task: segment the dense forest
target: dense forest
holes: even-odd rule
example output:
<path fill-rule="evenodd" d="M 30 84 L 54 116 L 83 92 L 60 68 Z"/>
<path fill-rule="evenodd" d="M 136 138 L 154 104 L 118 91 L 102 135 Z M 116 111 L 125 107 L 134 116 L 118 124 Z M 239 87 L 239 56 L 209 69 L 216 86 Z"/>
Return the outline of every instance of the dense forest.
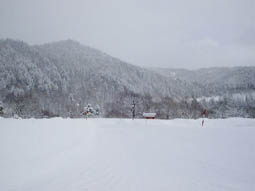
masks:
<path fill-rule="evenodd" d="M 203 107 L 207 109 L 209 118 L 242 117 L 255 117 L 255 67 L 209 68 L 197 70 L 179 70 L 175 69 L 143 68 L 132 65 L 110 56 L 98 50 L 82 45 L 77 42 L 69 40 L 40 45 L 32 46 L 20 41 L 7 39 L 0 42 L 0 115 L 6 117 L 18 116 L 24 118 L 34 117 L 38 118 L 59 116 L 64 117 L 83 117 L 82 113 L 89 104 L 98 111 L 96 117 L 113 117 L 126 118 L 131 117 L 131 105 L 134 100 L 136 107 L 136 117 L 141 118 L 143 112 L 157 112 L 157 118 L 167 119 L 178 118 L 200 118 Z"/>

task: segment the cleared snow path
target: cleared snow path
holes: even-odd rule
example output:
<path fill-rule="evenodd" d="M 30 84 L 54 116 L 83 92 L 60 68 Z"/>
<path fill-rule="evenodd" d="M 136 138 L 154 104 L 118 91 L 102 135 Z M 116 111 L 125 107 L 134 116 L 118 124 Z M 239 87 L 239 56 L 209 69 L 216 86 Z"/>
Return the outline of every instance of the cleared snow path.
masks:
<path fill-rule="evenodd" d="M 15 191 L 100 191 L 213 191 L 250 191 L 255 190 L 255 120 L 248 119 L 205 120 L 205 128 L 201 128 L 201 120 L 138 120 L 108 119 L 62 119 L 58 118 L 38 120 L 34 119 L 25 120 L 5 119 L 0 118 L 0 190 L 6 191 L 10 190 Z"/>

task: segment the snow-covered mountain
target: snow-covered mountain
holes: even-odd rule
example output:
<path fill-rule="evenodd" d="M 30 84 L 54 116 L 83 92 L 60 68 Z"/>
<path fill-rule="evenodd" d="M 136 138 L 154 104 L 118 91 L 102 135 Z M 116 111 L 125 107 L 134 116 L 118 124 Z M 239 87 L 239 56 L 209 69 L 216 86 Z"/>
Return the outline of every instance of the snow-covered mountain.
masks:
<path fill-rule="evenodd" d="M 255 73 L 253 67 L 243 68 L 234 68 L 202 69 L 197 71 L 162 69 L 147 69 L 132 65 L 118 59 L 110 56 L 96 49 L 81 44 L 71 40 L 62 41 L 41 45 L 30 46 L 24 42 L 9 39 L 5 40 L 0 40 L 0 101 L 5 105 L 5 113 L 12 115 L 16 114 L 24 116 L 40 117 L 45 115 L 52 116 L 56 115 L 65 116 L 79 116 L 84 106 L 89 103 L 101 109 L 101 115 L 111 117 L 128 117 L 130 112 L 130 105 L 134 99 L 137 105 L 137 113 L 140 114 L 145 111 L 157 111 L 159 117 L 165 118 L 174 117 L 199 117 L 199 111 L 203 106 L 197 102 L 197 98 L 215 96 L 220 96 L 230 93 L 237 93 L 250 91 L 254 91 Z M 233 115 L 238 115 L 238 112 Z"/>
<path fill-rule="evenodd" d="M 215 112 L 215 116 L 219 117 L 236 116 L 250 116 L 254 117 L 255 107 L 255 67 L 249 66 L 251 67 L 232 67 L 206 68 L 195 70 L 178 69 L 162 68 L 150 68 L 151 70 L 160 74 L 168 78 L 174 78 L 190 84 L 193 88 L 193 92 L 195 92 L 195 96 L 197 101 L 205 107 L 210 109 Z"/>
<path fill-rule="evenodd" d="M 30 46 L 24 42 L 9 40 L 0 40 L 0 50 L 1 84 L 0 88 L 2 101 L 10 105 L 20 103 L 29 111 L 33 108 L 27 108 L 28 105 L 35 105 L 34 111 L 41 107 L 44 112 L 49 110 L 54 113 L 63 114 L 67 112 L 67 103 L 73 111 L 73 105 L 78 105 L 83 106 L 89 103 L 96 104 L 102 107 L 106 107 L 105 103 L 113 103 L 121 96 L 132 98 L 133 97 L 149 95 L 158 98 L 168 96 L 174 97 L 179 99 L 189 94 L 189 86 L 182 82 L 167 78 L 155 72 L 126 63 L 120 60 L 95 49 L 82 45 L 77 42 L 70 40 L 63 41 L 37 46 Z M 37 103 L 30 104 L 31 98 Z"/>
<path fill-rule="evenodd" d="M 82 45 L 77 42 L 71 40 L 62 41 L 43 45 L 41 46 L 35 46 L 36 49 L 51 61 L 55 65 L 61 69 L 66 70 L 67 73 L 72 74 L 76 71 L 80 73 L 82 70 L 83 76 L 81 79 L 85 76 L 91 80 L 96 81 L 101 77 L 106 78 L 124 89 L 125 88 L 135 93 L 142 94 L 146 94 L 148 93 L 154 96 L 171 96 L 180 97 L 187 96 L 190 91 L 186 92 L 180 91 L 183 89 L 188 89 L 182 81 L 175 82 L 175 80 L 166 78 L 165 77 L 147 69 L 132 65 L 118 59 L 110 56 L 98 50 Z M 75 81 L 70 85 L 75 86 Z"/>
<path fill-rule="evenodd" d="M 219 68 L 206 68 L 195 70 L 175 69 L 171 69 L 153 68 L 152 70 L 160 74 L 170 78 L 174 78 L 191 83 L 200 87 L 203 91 L 203 95 L 209 96 L 216 95 L 223 95 L 227 93 L 240 93 L 240 91 L 246 91 L 250 92 L 255 90 L 255 67 L 234 67 L 230 68 L 224 67 Z"/>

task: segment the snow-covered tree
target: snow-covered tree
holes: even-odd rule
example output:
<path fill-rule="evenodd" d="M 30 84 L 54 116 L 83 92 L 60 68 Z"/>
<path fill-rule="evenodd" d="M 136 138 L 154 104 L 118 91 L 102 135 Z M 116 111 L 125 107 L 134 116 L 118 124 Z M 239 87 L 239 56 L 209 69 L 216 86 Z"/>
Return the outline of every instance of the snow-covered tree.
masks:
<path fill-rule="evenodd" d="M 92 108 L 91 104 L 89 104 L 85 107 L 84 108 L 83 115 L 85 115 L 87 117 L 91 117 L 95 115 L 95 111 L 93 107 Z"/>
<path fill-rule="evenodd" d="M 134 98 L 136 103 L 136 114 L 138 118 L 142 112 L 157 111 L 158 118 L 192 117 L 196 117 L 201 104 L 213 113 L 209 116 L 216 117 L 221 116 L 224 111 L 224 117 L 233 116 L 244 116 L 251 117 L 255 116 L 255 67 L 213 68 L 202 69 L 193 71 L 186 70 L 158 69 L 149 69 L 137 67 L 110 56 L 100 51 L 70 40 L 53 43 L 37 46 L 31 46 L 23 42 L 8 39 L 6 40 L 0 40 L 0 98 L 8 109 L 12 115 L 19 112 L 23 117 L 42 117 L 46 114 L 51 116 L 74 117 L 79 114 L 86 103 L 98 104 L 100 107 L 100 113 L 107 117 L 129 117 L 133 114 L 130 111 L 130 105 Z M 227 96 L 227 102 L 216 100 L 210 102 L 206 101 L 196 103 L 196 99 L 200 97 L 218 97 L 222 97 Z M 187 103 L 188 99 L 193 99 L 193 103 Z M 72 94 L 75 100 L 69 98 Z M 164 98 L 171 98 L 172 100 L 164 100 Z M 81 106 L 75 106 L 78 102 Z"/>
<path fill-rule="evenodd" d="M 2 102 L 0 100 L 0 115 L 3 115 L 4 113 L 4 108 Z"/>
<path fill-rule="evenodd" d="M 99 117 L 98 116 L 100 115 L 100 106 L 98 104 L 95 108 L 95 116 Z"/>

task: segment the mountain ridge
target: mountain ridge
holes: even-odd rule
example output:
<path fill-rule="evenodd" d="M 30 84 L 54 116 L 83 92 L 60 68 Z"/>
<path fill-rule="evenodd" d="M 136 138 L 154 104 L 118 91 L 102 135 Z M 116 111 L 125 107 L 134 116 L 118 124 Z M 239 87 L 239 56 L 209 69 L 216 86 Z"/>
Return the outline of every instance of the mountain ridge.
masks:
<path fill-rule="evenodd" d="M 254 84 L 255 72 L 252 67 L 251 70 L 247 70 L 242 67 L 235 69 L 230 69 L 235 72 L 229 73 L 225 71 L 227 69 L 203 69 L 196 71 L 191 71 L 179 69 L 155 69 L 139 67 L 120 60 L 94 48 L 89 47 L 72 40 L 66 40 L 40 45 L 30 45 L 22 41 L 18 41 L 10 39 L 0 39 L 0 99 L 10 111 L 11 115 L 15 113 L 19 113 L 19 115 L 38 116 L 43 116 L 45 112 L 61 116 L 78 116 L 80 112 L 86 104 L 90 103 L 101 108 L 102 116 L 115 117 L 128 117 L 132 100 L 136 100 L 139 113 L 146 111 L 158 110 L 159 116 L 170 116 L 169 111 L 170 104 L 178 105 L 179 109 L 177 116 L 185 115 L 187 117 L 191 111 L 190 107 L 195 107 L 196 114 L 191 114 L 195 117 L 199 116 L 199 110 L 206 105 L 198 103 L 193 101 L 193 106 L 185 101 L 192 100 L 205 96 L 223 96 L 248 90 L 254 91 Z M 227 83 L 219 84 L 224 76 L 228 77 Z M 218 80 L 211 82 L 215 75 Z M 209 76 L 213 73 L 208 81 L 205 76 Z M 247 78 L 246 71 L 250 75 Z"/>

